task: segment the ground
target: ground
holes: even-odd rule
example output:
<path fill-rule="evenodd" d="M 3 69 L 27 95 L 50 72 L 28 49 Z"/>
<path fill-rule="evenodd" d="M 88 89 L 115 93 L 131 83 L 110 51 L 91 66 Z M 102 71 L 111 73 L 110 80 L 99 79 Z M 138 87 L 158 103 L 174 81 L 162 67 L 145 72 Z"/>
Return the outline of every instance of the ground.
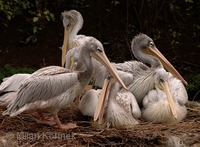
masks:
<path fill-rule="evenodd" d="M 77 122 L 79 127 L 75 129 L 66 131 L 62 131 L 50 126 L 37 124 L 35 120 L 36 115 L 26 114 L 20 115 L 17 117 L 5 120 L 1 126 L 0 136 L 1 140 L 0 144 L 7 143 L 11 143 L 12 146 L 16 145 L 23 146 L 60 146 L 77 145 L 106 146 L 123 146 L 127 145 L 140 146 L 166 146 L 162 144 L 168 138 L 176 137 L 187 146 L 191 146 L 193 145 L 200 146 L 200 118 L 200 110 L 198 109 L 188 108 L 188 115 L 181 123 L 173 125 L 150 124 L 142 121 L 140 125 L 132 129 L 115 129 L 117 128 L 102 129 L 95 127 L 90 119 L 81 115 L 74 105 L 68 110 L 64 110 L 59 113 L 62 122 Z M 34 44 L 23 45 L 19 43 L 27 34 L 20 31 L 27 28 L 26 24 L 22 18 L 19 17 L 11 22 L 8 28 L 0 29 L 0 68 L 7 64 L 14 67 L 31 67 L 37 69 L 45 66 L 54 65 L 60 65 L 61 61 L 61 50 L 58 48 L 62 46 L 63 36 L 63 27 L 60 18 L 55 22 L 45 24 L 45 28 L 39 33 L 37 34 L 38 42 Z M 81 11 L 85 20 L 84 26 L 80 33 L 94 36 L 101 40 L 104 44 L 106 52 L 111 61 L 119 61 L 130 60 L 133 58 L 130 54 L 130 40 L 137 34 L 133 34 L 127 41 L 122 34 L 123 34 L 124 28 L 120 24 L 117 18 L 110 14 L 105 16 L 102 26 L 106 26 L 100 29 L 101 35 L 93 24 L 97 22 L 90 11 L 88 14 L 87 9 L 82 9 Z M 181 49 L 174 48 L 170 44 L 166 44 L 166 36 L 161 36 L 161 42 L 155 42 L 157 46 L 161 51 L 184 76 L 195 73 L 199 73 L 200 66 L 199 59 L 199 48 L 196 47 L 199 40 L 199 38 L 188 37 L 189 31 L 183 35 L 181 42 Z M 0 120 L 3 121 L 3 117 L 1 115 Z M 118 55 L 112 52 L 115 50 Z M 110 21 L 114 24 L 109 25 Z M 118 15 L 116 11 L 114 15 Z M 55 16 L 59 17 L 59 13 Z M 58 135 L 64 135 L 61 137 Z M 65 9 L 59 11 L 61 12 Z"/>
<path fill-rule="evenodd" d="M 188 113 L 186 118 L 181 122 L 177 124 L 170 125 L 156 124 L 145 122 L 140 119 L 140 124 L 132 128 L 126 129 L 118 128 L 104 128 L 100 127 L 90 118 L 83 116 L 77 108 L 76 106 L 78 101 L 78 98 L 73 105 L 69 109 L 60 111 L 59 116 L 63 123 L 73 122 L 77 122 L 78 128 L 71 130 L 60 130 L 54 127 L 45 125 L 43 124 L 39 124 L 36 122 L 37 116 L 36 114 L 23 114 L 18 116 L 14 118 L 6 118 L 1 125 L 0 138 L 0 145 L 5 144 L 9 146 L 34 146 L 32 147 L 41 146 L 63 146 L 63 147 L 71 145 L 82 146 L 149 146 L 171 146 L 178 146 L 176 145 L 199 147 L 200 143 L 200 125 L 199 127 L 200 119 L 200 108 L 188 108 Z M 3 121 L 3 117 L 0 115 L 0 121 Z"/>

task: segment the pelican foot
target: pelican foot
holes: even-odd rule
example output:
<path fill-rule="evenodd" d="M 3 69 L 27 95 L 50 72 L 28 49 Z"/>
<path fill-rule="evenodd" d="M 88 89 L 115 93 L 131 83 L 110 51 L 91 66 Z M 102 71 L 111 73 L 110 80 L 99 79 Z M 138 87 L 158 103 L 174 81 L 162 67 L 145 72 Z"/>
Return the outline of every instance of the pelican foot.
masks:
<path fill-rule="evenodd" d="M 44 119 L 46 121 L 54 121 L 54 117 L 52 116 L 44 116 L 43 120 Z"/>
<path fill-rule="evenodd" d="M 60 129 L 64 129 L 64 130 L 77 128 L 78 126 L 74 123 L 70 123 L 66 124 L 61 124 L 58 126 L 56 126 Z"/>

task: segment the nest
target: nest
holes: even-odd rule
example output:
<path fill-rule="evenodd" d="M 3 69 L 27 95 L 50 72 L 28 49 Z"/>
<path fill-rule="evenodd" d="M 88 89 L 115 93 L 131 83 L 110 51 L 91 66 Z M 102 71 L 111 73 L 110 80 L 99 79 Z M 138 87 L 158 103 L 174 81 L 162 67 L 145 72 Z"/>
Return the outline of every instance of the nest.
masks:
<path fill-rule="evenodd" d="M 3 116 L 0 116 L 1 122 L 2 120 L 0 135 L 0 146 L 17 146 L 44 146 L 42 147 L 51 146 L 67 146 L 71 145 L 82 146 L 171 146 L 193 146 L 195 147 L 200 146 L 200 108 L 188 108 L 188 113 L 186 118 L 182 122 L 175 124 L 166 125 L 162 124 L 156 124 L 145 122 L 142 120 L 140 120 L 140 124 L 132 128 L 125 129 L 121 128 L 101 128 L 92 121 L 92 119 L 84 116 L 80 113 L 77 107 L 78 99 L 69 109 L 60 111 L 59 113 L 59 117 L 62 123 L 76 122 L 79 127 L 72 130 L 61 130 L 57 128 L 43 124 L 39 124 L 36 120 L 37 116 L 36 114 L 22 114 L 16 117 L 12 118 L 3 118 Z"/>

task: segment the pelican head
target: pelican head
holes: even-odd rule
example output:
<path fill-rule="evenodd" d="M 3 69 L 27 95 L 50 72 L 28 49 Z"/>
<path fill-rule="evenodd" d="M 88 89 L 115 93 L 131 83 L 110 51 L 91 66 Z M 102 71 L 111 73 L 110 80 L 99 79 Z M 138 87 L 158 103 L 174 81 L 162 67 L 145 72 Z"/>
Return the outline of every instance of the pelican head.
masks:
<path fill-rule="evenodd" d="M 168 71 L 172 73 L 172 75 L 173 75 L 180 80 L 186 85 L 187 85 L 187 83 L 184 79 L 179 73 L 173 66 L 162 54 L 157 48 L 152 39 L 148 36 L 144 34 L 141 33 L 134 38 L 133 39 L 131 45 L 132 51 L 135 57 L 139 60 L 145 63 L 150 64 L 151 67 L 154 68 L 159 67 L 163 65 Z M 160 64 L 161 61 L 162 65 Z"/>
<path fill-rule="evenodd" d="M 65 61 L 65 56 L 68 51 L 68 42 L 70 34 L 75 25 L 78 25 L 77 29 L 81 29 L 83 25 L 83 20 L 82 16 L 78 11 L 74 10 L 69 10 L 71 11 L 65 11 L 61 13 L 62 23 L 63 21 L 64 33 L 64 37 L 62 49 L 62 59 L 61 63 L 62 67 L 64 67 Z"/>
<path fill-rule="evenodd" d="M 63 27 L 67 29 L 68 28 L 75 25 L 79 20 L 81 23 L 81 28 L 83 25 L 83 19 L 82 15 L 77 11 L 75 10 L 71 10 L 69 11 L 65 11 L 61 13 L 61 18 L 63 22 Z"/>
<path fill-rule="evenodd" d="M 158 68 L 160 69 L 156 69 L 156 72 L 154 76 L 155 83 L 155 87 L 159 89 L 160 90 L 164 91 L 165 95 L 166 94 L 170 108 L 173 115 L 176 120 L 178 118 L 177 113 L 177 111 L 174 100 L 171 93 L 168 82 L 169 73 L 167 72 L 166 71 L 164 68 Z"/>
<path fill-rule="evenodd" d="M 89 56 L 94 58 L 104 65 L 113 78 L 115 78 L 122 86 L 124 88 L 127 90 L 127 88 L 120 78 L 118 74 L 117 73 L 115 68 L 113 68 L 104 51 L 104 49 L 102 43 L 93 37 L 89 37 L 89 38 L 85 43 L 81 50 L 80 55 L 81 56 L 85 58 L 82 58 L 82 60 L 87 59 L 88 54 Z M 89 61 L 79 61 L 77 62 L 82 62 L 86 63 Z M 91 68 L 92 67 L 85 67 L 87 68 Z M 85 65 L 87 66 L 87 64 Z"/>

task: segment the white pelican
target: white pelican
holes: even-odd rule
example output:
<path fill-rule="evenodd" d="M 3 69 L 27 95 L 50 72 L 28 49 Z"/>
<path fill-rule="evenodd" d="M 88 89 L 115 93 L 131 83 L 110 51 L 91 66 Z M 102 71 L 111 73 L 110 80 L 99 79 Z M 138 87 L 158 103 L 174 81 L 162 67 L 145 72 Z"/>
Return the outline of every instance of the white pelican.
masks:
<path fill-rule="evenodd" d="M 186 91 L 181 81 L 175 78 L 169 73 L 168 74 L 165 70 L 159 72 L 155 80 L 156 84 L 155 89 L 150 91 L 144 98 L 143 101 L 142 116 L 144 120 L 156 123 L 162 123 L 169 124 L 176 123 L 182 121 L 185 117 L 187 113 L 187 110 L 185 105 L 188 99 L 188 96 Z M 173 100 L 175 104 L 176 113 L 177 117 L 176 118 L 172 117 L 171 116 L 171 111 L 169 106 L 169 102 L 166 94 L 163 90 L 165 89 L 160 88 L 158 84 L 157 86 L 158 81 L 163 83 L 164 81 L 168 81 L 169 85 L 169 90 L 173 96 Z"/>
<path fill-rule="evenodd" d="M 112 83 L 114 82 L 108 82 L 110 83 L 108 87 L 111 87 L 108 89 L 111 89 L 109 94 L 105 94 L 109 99 L 107 103 L 107 106 L 105 106 L 106 112 L 105 121 L 109 123 L 114 127 L 124 127 L 133 126 L 137 124 L 139 123 L 137 122 L 139 121 L 135 120 L 141 116 L 141 111 L 139 107 L 135 98 L 132 93 L 127 91 L 125 92 L 119 92 L 119 88 L 118 83 L 114 84 Z M 79 109 L 83 115 L 94 117 L 96 107 L 97 107 L 100 94 L 101 94 L 102 90 L 98 89 L 97 90 L 93 89 L 92 89 L 88 91 L 87 91 L 80 101 L 79 104 Z M 101 120 L 99 123 L 101 124 Z"/>
<path fill-rule="evenodd" d="M 4 78 L 3 81 L 0 86 L 0 108 L 5 109 L 6 109 L 9 104 L 15 99 L 16 99 L 17 91 L 18 93 L 19 88 L 24 81 L 31 76 L 31 74 L 27 74 L 23 73 L 25 74 L 15 74 L 9 77 Z M 47 124 L 52 125 L 56 123 L 48 121 L 51 119 L 48 117 L 43 115 L 43 113 L 38 110 L 37 113 L 40 119 L 39 118 L 38 123 L 39 123 Z"/>
<path fill-rule="evenodd" d="M 159 51 L 156 47 L 152 39 L 146 35 L 144 34 L 140 34 L 133 38 L 131 47 L 134 55 L 137 59 L 141 61 L 142 62 L 136 61 L 130 61 L 122 63 L 119 63 L 113 64 L 116 68 L 118 70 L 130 73 L 133 75 L 129 80 L 132 80 L 130 85 L 127 85 L 129 90 L 133 93 L 137 100 L 139 105 L 141 105 L 143 99 L 150 90 L 154 89 L 155 85 L 154 77 L 155 71 L 158 68 L 163 68 L 163 66 L 170 72 L 176 77 L 182 81 L 183 83 L 187 85 L 187 83 L 182 77 L 170 63 Z M 102 85 L 102 81 L 100 84 L 96 83 L 97 86 Z M 143 63 L 145 63 L 151 66 L 149 67 Z M 97 77 L 100 78 L 100 75 Z M 101 77 L 104 78 L 105 80 L 105 77 Z M 101 74 L 104 75 L 106 74 Z"/>
<path fill-rule="evenodd" d="M 106 112 L 105 121 L 109 123 L 114 127 L 124 127 L 133 126 L 137 124 L 139 123 L 137 122 L 139 121 L 135 120 L 141 116 L 141 111 L 134 96 L 131 92 L 125 91 L 120 91 L 121 88 L 118 83 L 113 80 L 115 79 L 110 78 L 104 82 L 105 83 L 102 90 L 98 89 L 96 90 L 92 89 L 86 92 L 84 96 L 82 98 L 79 103 L 79 109 L 83 115 L 87 115 L 92 117 L 96 120 L 99 116 L 100 120 L 99 121 L 100 125 L 102 122 L 103 112 L 100 112 L 101 111 L 106 107 Z M 101 101 L 103 99 L 104 103 L 108 98 L 107 106 L 106 104 L 102 104 L 103 106 L 97 101 Z M 98 110 L 99 109 L 99 114 L 95 114 L 95 112 L 96 106 Z M 103 108 L 98 108 L 98 105 Z M 126 80 L 121 79 L 125 82 Z M 99 99 L 100 94 L 101 98 Z"/>
<path fill-rule="evenodd" d="M 106 110 L 106 112 L 105 121 L 110 123 L 112 126 L 117 127 L 128 127 L 133 126 L 139 124 L 139 123 L 136 119 L 140 117 L 141 115 L 141 111 L 137 102 L 134 96 L 131 92 L 123 91 L 119 91 L 121 88 L 119 84 L 112 78 L 110 79 L 105 79 L 103 88 L 95 111 L 94 118 L 95 122 L 98 118 L 99 120 L 100 125 L 101 123 L 103 118 L 102 118 L 104 114 L 104 107 L 106 99 L 108 99 Z M 104 89 L 105 86 L 105 91 Z"/>
<path fill-rule="evenodd" d="M 63 25 L 64 27 L 64 37 L 62 49 L 62 67 L 64 67 L 66 55 L 69 50 L 75 47 L 77 47 L 84 44 L 85 41 L 87 41 L 88 37 L 84 35 L 77 35 L 80 29 L 82 28 L 83 24 L 83 18 L 81 14 L 77 11 L 75 10 L 71 10 L 69 11 L 65 11 L 61 13 Z"/>
<path fill-rule="evenodd" d="M 145 99 L 143 103 L 145 108 L 143 109 L 145 113 L 143 113 L 143 117 L 151 121 L 155 121 L 162 123 L 170 117 L 169 113 L 174 115 L 172 116 L 170 121 L 169 119 L 169 123 L 173 123 L 181 121 L 186 115 L 186 110 L 184 105 L 188 99 L 187 93 L 185 88 L 182 82 L 187 86 L 187 83 L 182 77 L 163 55 L 159 52 L 151 38 L 144 34 L 140 34 L 132 40 L 132 51 L 136 58 L 145 63 L 147 63 L 151 66 L 147 70 L 141 71 L 134 75 L 135 79 L 133 83 L 128 86 L 129 90 L 134 94 L 139 103 L 142 103 L 143 99 L 147 94 L 148 92 L 152 90 L 154 91 L 154 93 L 159 92 L 156 96 L 152 94 L 152 92 Z M 166 78 L 170 80 L 165 80 L 165 82 L 169 83 L 169 88 L 165 93 L 157 88 L 156 92 L 154 89 L 156 81 L 155 80 L 155 75 L 163 76 L 168 75 Z M 169 106 L 165 109 L 162 109 L 161 101 L 160 100 L 164 98 L 170 98 L 170 100 L 166 101 L 166 106 Z M 162 66 L 161 61 L 166 69 L 174 75 L 168 74 L 164 74 L 163 72 L 159 73 L 158 70 L 165 71 Z M 155 102 L 154 100 L 154 107 L 152 103 L 148 104 L 151 100 L 148 101 L 147 99 L 155 99 L 155 96 L 158 100 Z M 142 53 L 146 51 L 149 55 Z M 159 112 L 165 113 L 159 115 Z M 180 104 L 175 101 L 179 100 Z M 156 112 L 152 112 L 157 110 L 157 116 Z M 159 94 L 162 92 L 164 94 Z M 151 109 L 152 111 L 147 111 Z M 162 119 L 158 117 L 163 117 Z M 152 56 L 158 57 L 156 58 Z M 146 107 L 149 106 L 149 108 Z"/>
<path fill-rule="evenodd" d="M 79 68 L 77 67 L 78 65 L 78 60 L 80 52 L 80 49 L 78 48 L 74 48 L 70 50 L 69 50 L 66 55 L 65 60 L 65 68 L 68 69 L 72 70 L 73 71 L 77 69 L 78 70 L 82 67 L 83 67 L 83 64 L 78 66 L 81 67 Z"/>
<path fill-rule="evenodd" d="M 85 86 L 90 80 L 92 76 L 93 72 L 93 65 L 90 59 L 93 57 L 100 61 L 107 69 L 114 78 L 116 78 L 119 83 L 126 89 L 126 87 L 116 73 L 114 68 L 111 65 L 109 61 L 104 52 L 103 45 L 96 39 L 92 37 L 81 46 L 81 51 L 79 60 L 85 64 L 85 68 L 84 71 L 77 71 L 71 72 L 64 68 L 57 66 L 51 66 L 39 69 L 23 82 L 18 91 L 16 99 L 10 103 L 6 111 L 3 112 L 3 115 L 9 115 L 13 117 L 23 112 L 29 112 L 37 111 L 46 112 L 50 112 L 54 119 L 54 121 L 60 129 L 68 129 L 75 128 L 77 124 L 70 123 L 65 125 L 61 123 L 59 119 L 57 114 L 61 108 L 66 108 L 73 102 L 74 98 L 78 96 Z"/>
<path fill-rule="evenodd" d="M 78 107 L 81 113 L 86 116 L 94 117 L 94 115 L 97 104 L 101 91 L 101 89 L 96 89 L 98 90 L 92 89 L 91 89 L 87 91 L 82 97 L 79 103 L 79 106 Z"/>
<path fill-rule="evenodd" d="M 79 48 L 74 49 L 72 48 L 77 47 L 83 45 L 85 41 L 86 41 L 90 38 L 89 36 L 81 35 L 77 35 L 80 29 L 82 28 L 83 24 L 83 19 L 82 14 L 75 10 L 69 10 L 71 11 L 66 11 L 62 12 L 61 16 L 62 16 L 63 25 L 65 30 L 65 34 L 62 49 L 62 66 L 66 65 L 65 66 L 66 68 L 72 70 L 77 70 L 84 69 L 84 67 L 82 63 L 76 64 L 78 63 L 78 59 L 80 52 Z M 93 58 L 92 58 L 95 69 L 95 74 L 97 69 L 98 70 L 99 67 L 102 66 L 98 61 Z"/>
<path fill-rule="evenodd" d="M 155 80 L 154 76 L 157 74 L 157 70 L 162 69 L 163 69 L 161 62 L 163 63 L 164 67 L 171 72 L 174 76 L 171 76 L 172 79 L 174 79 L 173 81 L 180 79 L 183 83 L 187 85 L 187 83 L 182 77 L 163 55 L 159 52 L 151 38 L 144 34 L 139 34 L 139 35 L 135 37 L 132 41 L 132 51 L 136 58 L 145 63 L 149 64 L 151 66 L 149 67 L 142 63 L 137 61 L 131 61 L 123 63 L 115 64 L 115 67 L 119 70 L 121 70 L 132 74 L 133 75 L 130 79 L 131 83 L 130 85 L 127 85 L 130 92 L 132 92 L 134 96 L 135 96 L 137 100 L 139 105 L 142 107 L 142 102 L 144 98 L 148 93 L 150 91 L 154 89 L 155 87 Z M 175 105 L 173 100 L 177 99 L 183 99 L 182 102 L 186 102 L 184 101 L 188 99 L 187 93 L 182 96 L 175 93 L 180 93 L 183 91 L 186 93 L 185 87 L 183 85 L 180 81 L 179 83 L 183 86 L 179 86 L 177 83 L 173 83 L 172 80 L 165 82 L 169 82 L 170 88 L 171 89 L 176 89 L 174 93 L 171 94 L 174 98 L 169 102 L 170 108 L 174 117 L 178 120 L 179 114 L 177 114 L 177 110 L 176 105 Z M 168 98 L 171 96 L 167 96 Z M 177 98 L 177 96 L 181 97 Z M 184 113 L 183 111 L 183 115 L 185 115 Z M 156 110 L 159 111 L 159 109 Z"/>
<path fill-rule="evenodd" d="M 81 99 L 79 103 L 79 109 L 83 115 L 85 115 L 89 116 L 94 117 L 95 110 L 96 108 L 99 97 L 102 90 L 103 89 L 99 89 L 95 88 L 97 89 L 91 89 L 84 94 Z M 129 85 L 132 80 L 129 80 L 132 78 L 132 74 L 123 72 L 124 71 L 117 71 L 118 74 L 121 78 L 125 85 Z M 100 79 L 101 77 L 102 78 L 101 73 L 106 74 L 102 76 L 104 77 L 108 77 L 109 76 L 107 72 L 105 72 L 106 69 L 102 66 L 97 73 L 97 78 L 100 77 L 99 79 L 98 78 L 99 82 L 101 80 L 101 83 L 104 83 L 104 81 L 103 79 Z M 125 93 L 122 95 L 118 89 L 119 93 L 118 92 L 117 96 L 120 96 L 120 98 L 116 98 L 124 100 L 123 99 L 122 97 L 126 97 L 126 93 Z M 129 93 L 128 91 L 127 94 Z M 131 103 L 130 105 L 132 105 Z M 104 72 L 101 72 L 102 71 Z"/>
<path fill-rule="evenodd" d="M 20 86 L 24 81 L 26 78 L 30 77 L 30 74 L 16 74 L 14 75 L 3 79 L 3 81 L 0 86 L 0 107 L 4 109 L 5 109 L 15 97 L 16 95 L 16 93 Z"/>
<path fill-rule="evenodd" d="M 170 72 L 176 77 L 182 81 L 183 83 L 187 85 L 187 83 L 183 78 L 178 72 L 170 63 L 159 51 L 156 47 L 152 39 L 151 38 L 144 34 L 138 34 L 132 41 L 132 43 L 131 48 L 133 53 L 136 58 L 144 63 L 149 64 L 150 66 L 150 68 L 140 69 L 140 72 L 136 72 L 134 75 L 134 79 L 135 78 L 132 84 L 128 86 L 129 90 L 133 93 L 138 101 L 138 103 L 141 103 L 144 97 L 147 93 L 155 87 L 154 83 L 155 83 L 153 76 L 155 73 L 156 69 L 161 68 L 163 68 L 162 65 Z M 132 70 L 133 73 L 136 71 Z"/>

